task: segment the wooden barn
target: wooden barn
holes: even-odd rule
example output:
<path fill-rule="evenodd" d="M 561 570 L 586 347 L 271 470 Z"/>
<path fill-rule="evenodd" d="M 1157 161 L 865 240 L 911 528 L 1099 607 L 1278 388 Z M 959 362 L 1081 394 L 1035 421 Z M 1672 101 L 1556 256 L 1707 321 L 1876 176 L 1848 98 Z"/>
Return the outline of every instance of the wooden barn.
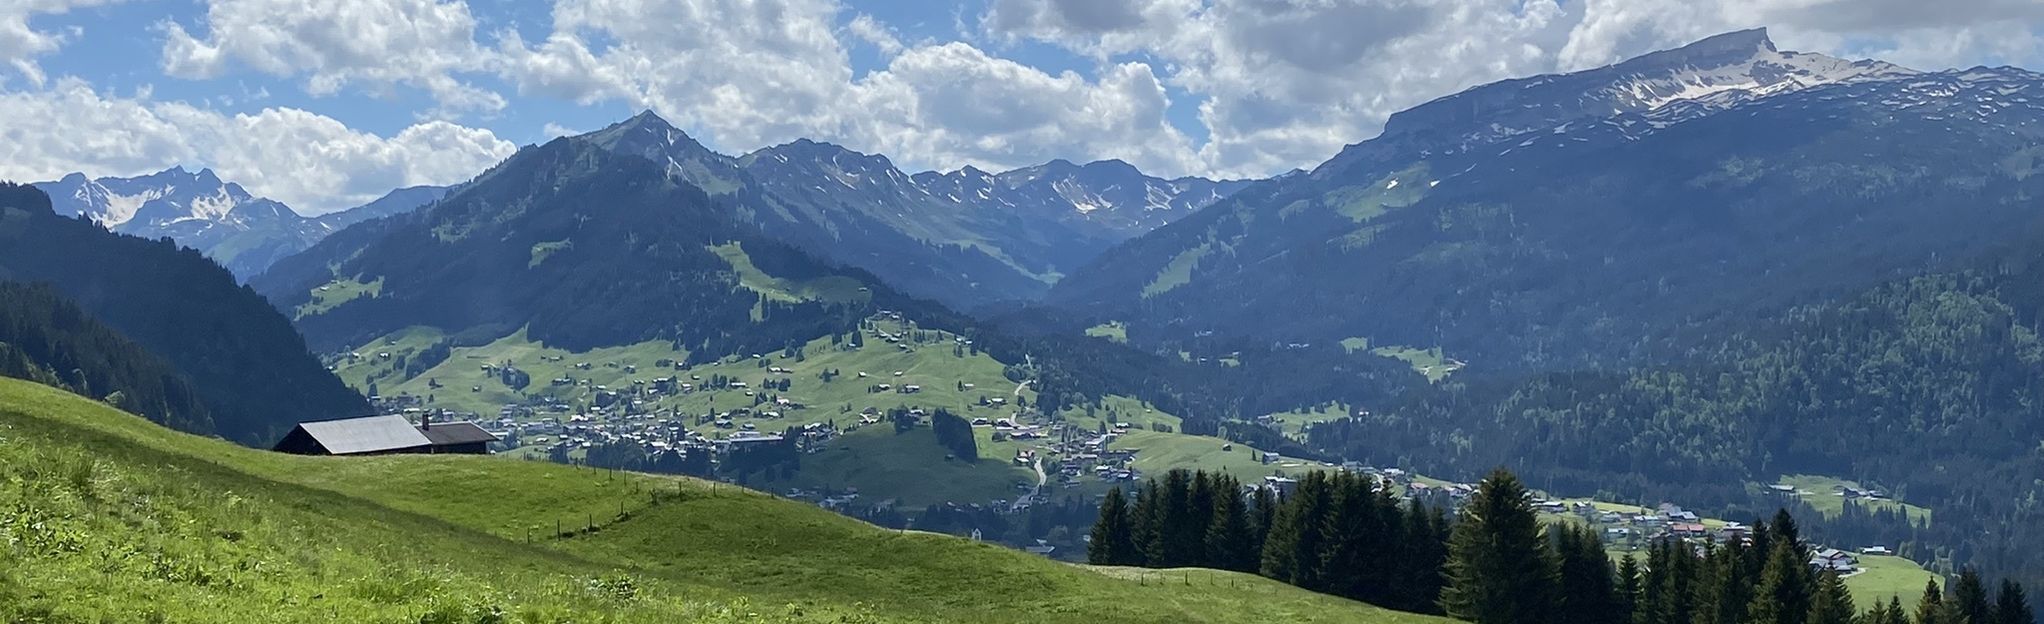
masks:
<path fill-rule="evenodd" d="M 436 454 L 440 453 L 487 454 L 489 443 L 499 439 L 472 422 L 434 423 L 423 422 L 415 424 L 402 416 L 390 415 L 299 423 L 273 447 L 274 451 L 305 455 Z"/>

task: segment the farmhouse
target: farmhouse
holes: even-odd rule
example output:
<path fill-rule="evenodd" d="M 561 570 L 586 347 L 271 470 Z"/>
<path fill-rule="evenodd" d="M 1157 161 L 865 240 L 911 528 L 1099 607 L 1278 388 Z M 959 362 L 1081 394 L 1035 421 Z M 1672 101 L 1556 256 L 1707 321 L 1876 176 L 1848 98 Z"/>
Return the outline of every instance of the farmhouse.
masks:
<path fill-rule="evenodd" d="M 485 454 L 489 443 L 499 439 L 473 422 L 459 422 L 434 424 L 423 421 L 416 425 L 402 416 L 391 415 L 299 423 L 273 447 L 274 451 L 305 455 L 364 455 L 408 453 L 415 454 Z"/>

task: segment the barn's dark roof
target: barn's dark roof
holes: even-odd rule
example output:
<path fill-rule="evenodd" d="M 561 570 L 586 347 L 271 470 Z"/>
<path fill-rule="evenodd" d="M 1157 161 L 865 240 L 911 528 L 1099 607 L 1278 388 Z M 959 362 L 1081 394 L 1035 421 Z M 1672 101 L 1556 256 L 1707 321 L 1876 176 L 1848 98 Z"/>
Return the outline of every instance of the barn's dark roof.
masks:
<path fill-rule="evenodd" d="M 492 434 L 473 422 L 455 422 L 451 423 L 434 423 L 420 431 L 435 446 L 466 444 L 497 441 L 498 437 Z"/>
<path fill-rule="evenodd" d="M 299 423 L 299 427 L 314 438 L 330 454 L 339 455 L 382 452 L 430 446 L 434 443 L 403 416 L 391 415 Z"/>

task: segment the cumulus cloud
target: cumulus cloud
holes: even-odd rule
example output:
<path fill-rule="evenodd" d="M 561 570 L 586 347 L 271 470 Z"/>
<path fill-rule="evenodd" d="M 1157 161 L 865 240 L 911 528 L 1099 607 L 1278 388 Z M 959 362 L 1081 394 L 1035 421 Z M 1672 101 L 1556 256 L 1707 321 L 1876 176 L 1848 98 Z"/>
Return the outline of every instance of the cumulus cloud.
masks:
<path fill-rule="evenodd" d="M 1182 132 L 1165 122 L 1166 94 L 1152 67 L 1141 63 L 1110 63 L 1090 78 L 1071 72 L 1051 74 L 960 42 L 906 44 L 886 25 L 827 0 L 563 0 L 556 5 L 553 32 L 543 43 L 529 44 L 508 33 L 499 45 L 508 77 L 524 93 L 544 93 L 584 103 L 617 100 L 652 109 L 718 147 L 735 152 L 806 137 L 836 142 L 861 151 L 883 153 L 909 167 L 1019 167 L 1057 158 L 1119 157 L 1170 173 L 1193 170 L 1192 148 Z M 855 41 L 876 47 L 888 63 L 865 76 L 855 76 L 846 47 Z"/>
<path fill-rule="evenodd" d="M 1134 55 L 1164 60 L 1164 80 L 1201 98 L 1200 120 L 1211 137 L 1198 151 L 1205 172 L 1226 175 L 1258 175 L 1318 162 L 1344 145 L 1374 136 L 1391 113 L 1473 86 L 1511 77 L 1595 67 L 1735 29 L 1769 25 L 1783 48 L 1878 58 L 1930 69 L 1983 63 L 2017 63 L 2044 60 L 2044 2 L 2021 0 L 1505 0 L 995 0 L 980 23 L 997 41 L 1036 40 L 1101 58 Z"/>
<path fill-rule="evenodd" d="M 997 58 L 967 44 L 953 43 L 909 49 L 883 70 L 854 85 L 860 107 L 872 112 L 859 137 L 887 152 L 912 154 L 926 162 L 968 164 L 997 169 L 1036 164 L 1056 158 L 1121 158 L 1148 170 L 1177 173 L 1195 167 L 1188 138 L 1164 120 L 1168 103 L 1163 85 L 1148 64 L 1124 63 L 1101 69 L 1098 80 L 1089 80 L 1074 73 L 1049 74 L 1013 61 Z"/>
<path fill-rule="evenodd" d="M 12 68 L 34 85 L 42 85 L 46 79 L 35 58 L 56 51 L 65 42 L 62 34 L 35 29 L 30 22 L 31 18 L 40 15 L 62 14 L 72 10 L 114 3 L 120 0 L 9 0 L 0 3 L 0 62 Z"/>
<path fill-rule="evenodd" d="M 434 0 L 356 0 L 306 3 L 298 0 L 210 0 L 205 20 L 206 37 L 197 37 L 175 22 L 164 24 L 163 70 L 171 76 L 198 79 L 218 77 L 230 63 L 236 63 L 275 76 L 303 76 L 308 93 L 327 96 L 347 87 L 378 92 L 400 85 L 424 89 L 438 101 L 442 115 L 466 111 L 496 112 L 507 104 L 501 95 L 475 86 L 459 76 L 488 68 L 491 58 L 475 39 L 476 22 L 465 2 Z"/>
<path fill-rule="evenodd" d="M 388 138 L 355 130 L 330 117 L 292 108 L 268 108 L 252 114 L 227 115 L 179 102 L 156 102 L 144 94 L 126 97 L 103 94 L 78 79 L 62 79 L 47 90 L 0 93 L 0 117 L 11 121 L 0 128 L 0 178 L 29 181 L 54 179 L 75 170 L 94 175 L 138 175 L 176 164 L 213 167 L 223 178 L 243 183 L 251 192 L 277 199 L 306 214 L 318 214 L 362 204 L 398 187 L 425 184 L 449 184 L 468 179 L 514 152 L 517 147 L 487 131 L 438 121 L 415 124 Z"/>

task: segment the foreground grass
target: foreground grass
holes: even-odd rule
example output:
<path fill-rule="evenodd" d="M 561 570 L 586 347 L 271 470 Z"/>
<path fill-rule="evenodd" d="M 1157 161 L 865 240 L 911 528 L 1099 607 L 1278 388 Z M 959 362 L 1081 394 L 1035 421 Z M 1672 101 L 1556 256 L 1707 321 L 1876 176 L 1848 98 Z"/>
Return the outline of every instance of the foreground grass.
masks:
<path fill-rule="evenodd" d="M 1437 619 L 1393 613 L 1251 577 L 1230 578 L 1228 584 L 1163 583 L 1108 574 L 952 537 L 882 530 L 805 505 L 707 483 L 485 457 L 307 458 L 272 454 L 172 432 L 54 389 L 0 378 L 0 621 L 409 622 L 1431 622 Z M 555 536 L 556 521 L 571 535 Z"/>

